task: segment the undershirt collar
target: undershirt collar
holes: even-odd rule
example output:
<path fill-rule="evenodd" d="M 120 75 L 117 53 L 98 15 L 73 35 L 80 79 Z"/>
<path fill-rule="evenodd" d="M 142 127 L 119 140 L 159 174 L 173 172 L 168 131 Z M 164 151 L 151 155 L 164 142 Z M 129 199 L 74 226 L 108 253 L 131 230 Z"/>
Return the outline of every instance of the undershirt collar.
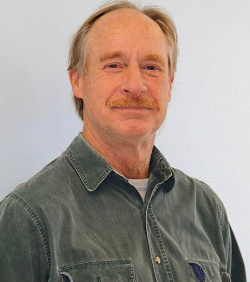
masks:
<path fill-rule="evenodd" d="M 145 178 L 147 179 L 128 179 L 128 182 L 136 188 L 140 194 L 143 200 L 144 200 L 144 199 L 146 192 L 148 184 L 149 178 Z"/>

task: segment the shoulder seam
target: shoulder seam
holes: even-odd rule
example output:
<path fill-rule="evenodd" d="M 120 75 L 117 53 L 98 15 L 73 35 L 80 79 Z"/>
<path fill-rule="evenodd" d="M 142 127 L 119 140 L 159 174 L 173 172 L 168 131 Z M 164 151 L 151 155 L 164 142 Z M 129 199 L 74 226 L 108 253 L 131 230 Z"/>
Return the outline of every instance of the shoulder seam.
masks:
<path fill-rule="evenodd" d="M 221 208 L 220 206 L 221 211 L 219 211 L 220 218 L 221 224 L 221 228 L 222 230 L 225 223 L 225 209 L 223 205 L 221 204 L 220 203 Z"/>
<path fill-rule="evenodd" d="M 29 214 L 36 225 L 38 227 L 40 235 L 41 235 L 48 261 L 50 267 L 51 265 L 51 258 L 48 241 L 45 235 L 45 230 L 38 216 L 28 205 L 21 197 L 13 193 L 12 193 L 8 195 L 10 196 L 8 197 L 12 198 L 22 205 L 25 211 Z"/>
<path fill-rule="evenodd" d="M 60 157 L 58 157 L 54 162 L 47 165 L 33 176 L 33 177 L 30 178 L 30 180 L 37 177 L 38 176 L 43 173 L 57 165 L 60 161 Z"/>

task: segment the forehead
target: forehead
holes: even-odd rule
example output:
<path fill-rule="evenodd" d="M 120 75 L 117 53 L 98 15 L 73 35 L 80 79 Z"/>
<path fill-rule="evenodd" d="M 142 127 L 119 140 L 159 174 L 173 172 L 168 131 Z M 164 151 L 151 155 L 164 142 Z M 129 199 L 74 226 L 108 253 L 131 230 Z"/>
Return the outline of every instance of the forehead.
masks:
<path fill-rule="evenodd" d="M 156 51 L 167 54 L 167 50 L 168 48 L 165 36 L 158 24 L 147 16 L 138 11 L 129 9 L 122 9 L 120 10 L 114 11 L 104 15 L 95 22 L 90 31 L 88 37 L 90 51 L 96 53 L 111 51 L 113 49 L 120 50 L 132 49 L 140 51 L 143 50 L 150 52 L 156 53 Z"/>

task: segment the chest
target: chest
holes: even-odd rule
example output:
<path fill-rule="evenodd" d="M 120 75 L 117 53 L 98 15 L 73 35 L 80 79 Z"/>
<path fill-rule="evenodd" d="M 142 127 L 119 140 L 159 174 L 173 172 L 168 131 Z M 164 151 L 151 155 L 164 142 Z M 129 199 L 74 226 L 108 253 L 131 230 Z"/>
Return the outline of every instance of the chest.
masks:
<path fill-rule="evenodd" d="M 211 212 L 196 210 L 192 197 L 185 203 L 174 201 L 170 194 L 166 194 L 160 187 L 157 192 L 148 204 L 144 206 L 137 191 L 129 189 L 122 192 L 110 189 L 100 195 L 96 194 L 87 194 L 84 199 L 75 202 L 71 208 L 62 210 L 59 219 L 50 227 L 51 249 L 53 250 L 54 276 L 67 281 L 76 282 L 80 281 L 97 282 L 128 281 L 145 282 L 182 281 L 221 282 L 230 281 L 220 264 L 220 259 L 223 253 L 219 223 L 214 213 L 212 224 L 210 220 Z"/>

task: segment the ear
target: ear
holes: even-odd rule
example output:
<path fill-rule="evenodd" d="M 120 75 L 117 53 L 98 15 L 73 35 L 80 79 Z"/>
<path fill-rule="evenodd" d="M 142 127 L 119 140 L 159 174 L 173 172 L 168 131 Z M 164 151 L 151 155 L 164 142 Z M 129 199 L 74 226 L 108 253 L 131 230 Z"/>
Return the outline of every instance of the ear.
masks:
<path fill-rule="evenodd" d="M 172 88 L 174 80 L 174 73 L 173 75 L 169 81 L 168 83 L 169 83 L 168 87 L 169 85 L 168 95 L 167 100 L 168 98 L 168 103 L 171 99 L 172 93 Z"/>
<path fill-rule="evenodd" d="M 69 71 L 69 78 L 71 83 L 74 96 L 78 98 L 83 99 L 83 78 L 77 69 L 72 69 L 70 70 Z"/>

